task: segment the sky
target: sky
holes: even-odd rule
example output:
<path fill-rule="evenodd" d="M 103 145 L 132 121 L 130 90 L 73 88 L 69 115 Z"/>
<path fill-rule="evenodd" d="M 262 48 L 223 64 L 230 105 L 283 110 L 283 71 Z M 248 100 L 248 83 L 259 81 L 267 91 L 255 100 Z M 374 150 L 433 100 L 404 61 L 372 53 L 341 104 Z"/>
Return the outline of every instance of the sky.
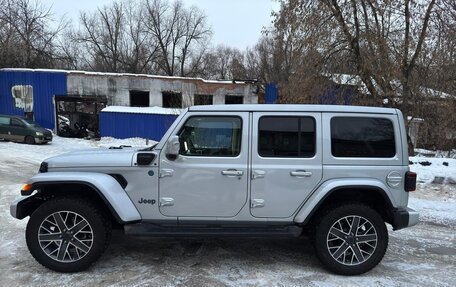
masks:
<path fill-rule="evenodd" d="M 187 7 L 194 5 L 204 11 L 208 18 L 208 22 L 213 31 L 212 42 L 215 45 L 221 44 L 238 48 L 242 50 L 248 47 L 253 47 L 261 35 L 262 28 L 270 26 L 272 10 L 278 10 L 279 4 L 273 0 L 182 0 Z M 76 28 L 80 10 L 91 11 L 95 10 L 97 7 L 109 4 L 112 0 L 40 0 L 44 5 L 48 6 L 52 5 L 52 10 L 55 14 L 55 18 L 67 17 L 72 18 Z"/>

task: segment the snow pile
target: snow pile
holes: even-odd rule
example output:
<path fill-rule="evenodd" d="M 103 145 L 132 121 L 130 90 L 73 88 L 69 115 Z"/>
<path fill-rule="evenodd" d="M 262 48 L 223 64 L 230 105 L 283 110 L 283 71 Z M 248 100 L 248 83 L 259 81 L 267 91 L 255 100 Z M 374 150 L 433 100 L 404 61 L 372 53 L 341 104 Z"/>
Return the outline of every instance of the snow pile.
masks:
<path fill-rule="evenodd" d="M 431 158 L 419 156 L 414 157 L 410 157 L 410 161 L 414 164 L 411 164 L 410 167 L 411 171 L 416 172 L 418 177 L 417 178 L 417 183 L 447 183 L 449 184 L 456 183 L 456 159 L 446 158 Z"/>
<path fill-rule="evenodd" d="M 116 112 L 125 113 L 146 114 L 153 114 L 174 115 L 179 115 L 182 111 L 182 109 L 172 108 L 165 108 L 156 106 L 152 107 L 137 107 L 115 106 L 109 106 L 103 109 L 102 108 L 102 112 Z"/>

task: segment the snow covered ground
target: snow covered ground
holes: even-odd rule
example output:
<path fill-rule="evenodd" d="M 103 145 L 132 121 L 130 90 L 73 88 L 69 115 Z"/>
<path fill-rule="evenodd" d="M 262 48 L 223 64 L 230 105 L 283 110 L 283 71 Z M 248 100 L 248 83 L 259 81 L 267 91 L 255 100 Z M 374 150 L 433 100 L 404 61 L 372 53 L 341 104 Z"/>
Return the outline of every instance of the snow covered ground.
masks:
<path fill-rule="evenodd" d="M 48 270 L 37 263 L 28 252 L 25 242 L 24 233 L 27 220 L 16 220 L 9 215 L 9 204 L 18 194 L 23 181 L 37 172 L 40 162 L 48 157 L 72 150 L 123 145 L 145 146 L 145 140 L 139 139 L 116 140 L 111 138 L 104 138 L 100 141 L 89 141 L 56 137 L 51 144 L 31 146 L 0 141 L 0 286 L 181 286 L 455 286 L 456 278 L 456 185 L 450 184 L 448 178 L 456 179 L 456 159 L 412 157 L 411 169 L 418 173 L 418 189 L 410 195 L 409 206 L 418 210 L 421 215 L 421 222 L 415 227 L 394 232 L 390 229 L 390 244 L 384 259 L 376 268 L 364 275 L 353 277 L 335 276 L 323 269 L 314 254 L 312 247 L 306 239 L 228 239 L 158 239 L 130 238 L 119 233 L 114 235 L 111 245 L 99 261 L 87 271 L 75 274 L 61 274 Z M 436 176 L 445 178 L 442 184 L 432 183 Z M 431 166 L 422 166 L 419 162 L 429 161 Z"/>

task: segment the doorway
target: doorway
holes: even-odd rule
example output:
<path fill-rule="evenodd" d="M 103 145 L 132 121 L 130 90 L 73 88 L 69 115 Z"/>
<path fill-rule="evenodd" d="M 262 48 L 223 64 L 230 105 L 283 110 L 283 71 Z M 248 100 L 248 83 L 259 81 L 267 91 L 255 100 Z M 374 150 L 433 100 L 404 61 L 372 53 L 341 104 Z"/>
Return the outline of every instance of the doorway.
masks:
<path fill-rule="evenodd" d="M 56 129 L 57 135 L 64 137 L 79 138 L 99 138 L 99 114 L 102 109 L 106 107 L 107 102 L 106 97 L 96 97 L 98 98 L 81 96 L 55 96 Z"/>

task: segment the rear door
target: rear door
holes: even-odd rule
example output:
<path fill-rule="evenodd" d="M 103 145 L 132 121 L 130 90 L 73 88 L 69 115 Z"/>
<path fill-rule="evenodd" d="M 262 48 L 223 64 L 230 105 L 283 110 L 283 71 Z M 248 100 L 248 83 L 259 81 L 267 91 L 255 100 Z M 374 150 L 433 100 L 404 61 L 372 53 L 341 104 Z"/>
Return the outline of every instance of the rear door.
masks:
<path fill-rule="evenodd" d="M 20 120 L 16 118 L 11 118 L 11 120 L 10 125 L 8 130 L 9 132 L 9 136 L 10 140 L 18 141 L 20 142 L 24 141 L 25 137 L 28 133 L 29 132 L 27 128 L 24 123 Z"/>
<path fill-rule="evenodd" d="M 177 128 L 173 135 L 178 135 L 180 143 L 180 152 L 177 158 L 173 159 L 167 158 L 165 148 L 160 154 L 160 177 L 159 182 L 160 212 L 167 216 L 190 217 L 234 217 L 247 202 L 248 171 L 247 167 L 248 157 L 248 112 L 234 113 L 224 112 L 216 115 L 192 113 L 182 120 L 183 124 Z"/>
<path fill-rule="evenodd" d="M 286 218 L 292 216 L 301 204 L 317 186 L 322 177 L 322 151 L 321 128 L 321 113 L 264 113 L 258 112 L 253 114 L 252 158 L 251 173 L 251 214 L 255 217 Z"/>

